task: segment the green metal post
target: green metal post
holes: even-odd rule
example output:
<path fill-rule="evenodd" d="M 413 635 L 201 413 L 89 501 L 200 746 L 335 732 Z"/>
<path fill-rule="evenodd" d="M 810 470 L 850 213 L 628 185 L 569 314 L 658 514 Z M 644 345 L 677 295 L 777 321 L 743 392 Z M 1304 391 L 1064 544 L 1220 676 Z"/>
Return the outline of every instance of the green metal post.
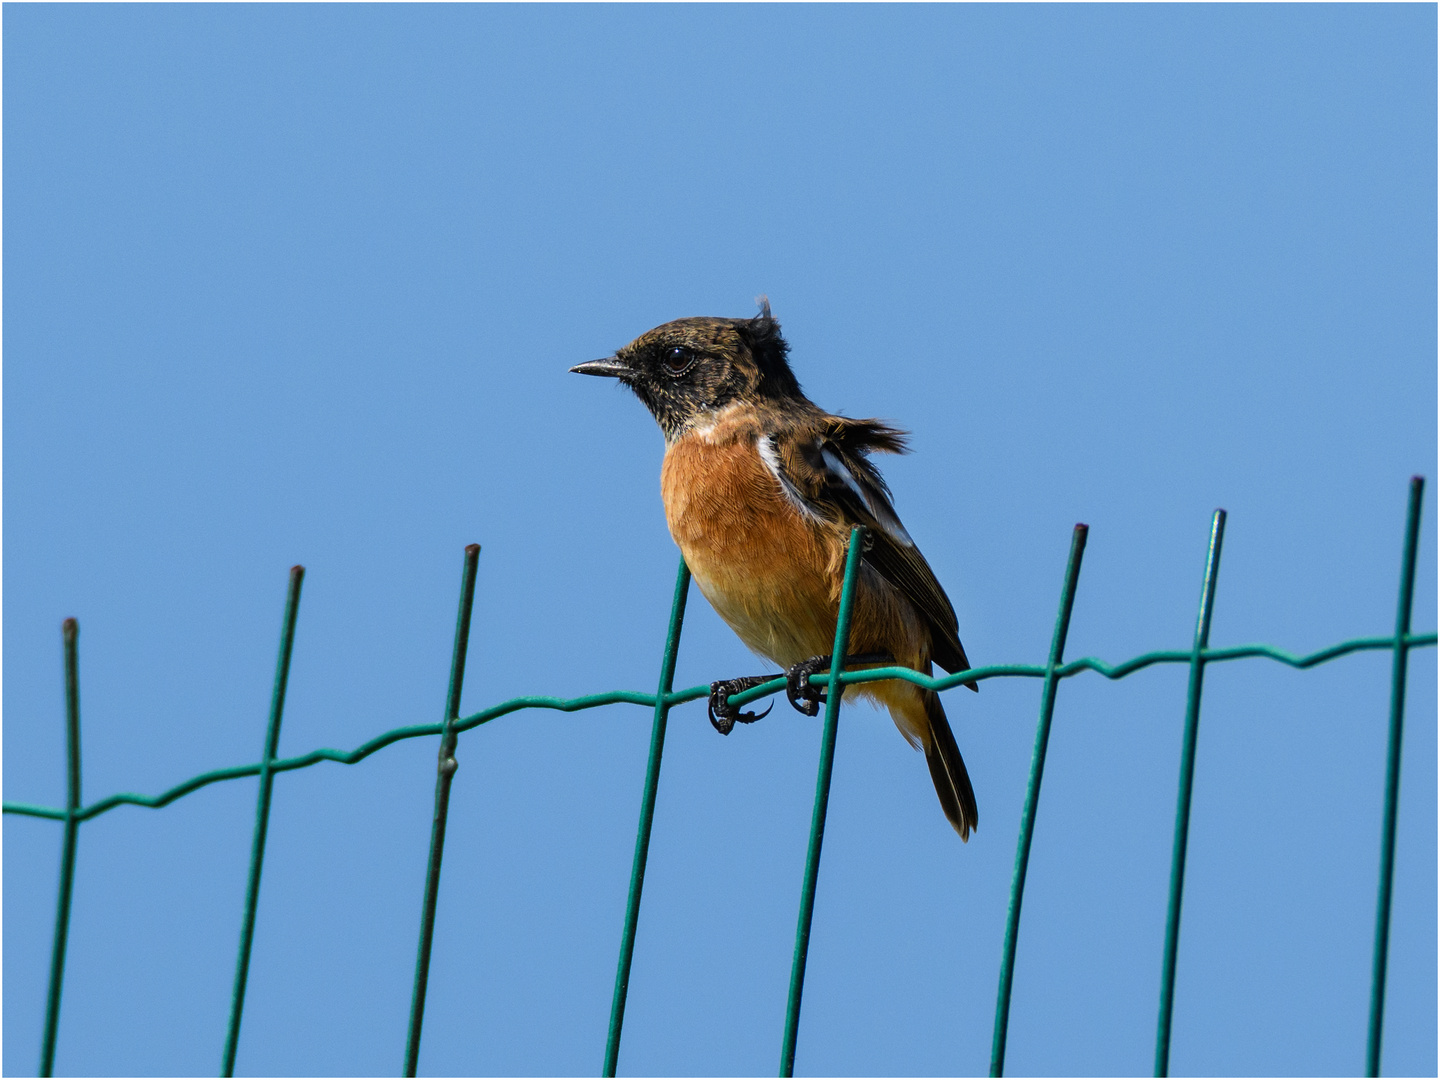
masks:
<path fill-rule="evenodd" d="M 73 617 L 62 623 L 66 704 L 67 768 L 67 797 L 57 906 L 39 1075 L 45 1077 L 52 1076 L 71 910 L 79 821 L 77 814 L 81 807 L 81 773 L 78 686 L 78 623 Z"/>
<path fill-rule="evenodd" d="M 1208 643 L 1226 516 L 1224 509 L 1216 509 L 1213 518 L 1200 606 L 1191 658 L 1170 882 L 1154 1075 L 1161 1077 L 1168 1076 L 1176 963 L 1197 738 L 1204 665 L 1203 651 Z"/>
<path fill-rule="evenodd" d="M 1081 563 L 1088 534 L 1088 526 L 1082 523 L 1074 527 L 1070 552 L 1042 690 L 1040 712 L 1021 822 L 1011 887 L 998 990 L 990 1072 L 991 1077 L 1003 1076 L 1014 966 L 1023 893 L 1058 683 L 1057 669 L 1061 666 Z"/>
<path fill-rule="evenodd" d="M 276 758 L 304 568 L 298 565 L 291 568 L 265 744 L 260 767 L 256 818 L 233 992 L 221 1073 L 225 1077 L 233 1077 L 235 1060 L 247 981 L 273 784 L 272 762 Z"/>
<path fill-rule="evenodd" d="M 690 583 L 690 573 L 682 557 L 678 571 L 655 705 L 648 761 L 615 985 L 606 1048 L 603 1077 L 615 1077 L 633 954 L 664 744 L 675 668 Z"/>
<path fill-rule="evenodd" d="M 448 803 L 453 777 L 459 765 L 455 757 L 458 738 L 454 725 L 459 716 L 459 705 L 463 683 L 480 546 L 472 543 L 465 548 L 460 599 L 452 656 L 452 662 L 438 756 L 436 791 L 419 942 L 406 1047 L 405 1077 L 416 1077 L 427 988 L 442 859 L 448 815 Z"/>
<path fill-rule="evenodd" d="M 793 958 L 779 1077 L 793 1077 L 798 1026 L 821 850 L 828 805 L 840 706 L 844 688 L 840 680 L 847 654 L 854 594 L 867 531 L 858 525 L 851 530 L 834 641 L 815 799 Z"/>
<path fill-rule="evenodd" d="M 1424 480 L 1416 476 L 1411 478 L 1396 621 L 1396 634 L 1393 659 L 1385 796 L 1372 975 L 1372 986 L 1367 1045 L 1366 1076 L 1379 1077 L 1393 880 L 1396 825 L 1409 633 L 1411 617 L 1418 536 Z"/>

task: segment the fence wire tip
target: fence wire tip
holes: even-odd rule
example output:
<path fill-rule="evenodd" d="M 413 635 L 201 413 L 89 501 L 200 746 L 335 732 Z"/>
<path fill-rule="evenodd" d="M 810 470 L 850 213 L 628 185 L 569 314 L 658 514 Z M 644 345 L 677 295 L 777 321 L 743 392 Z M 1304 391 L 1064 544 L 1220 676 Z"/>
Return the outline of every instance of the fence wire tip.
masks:
<path fill-rule="evenodd" d="M 472 543 L 466 546 L 465 551 L 466 555 L 473 555 L 478 554 L 482 547 L 477 543 Z"/>
<path fill-rule="evenodd" d="M 78 631 L 78 625 L 77 620 L 73 617 L 65 619 L 62 624 L 62 632 L 67 638 L 71 638 L 75 637 Z"/>

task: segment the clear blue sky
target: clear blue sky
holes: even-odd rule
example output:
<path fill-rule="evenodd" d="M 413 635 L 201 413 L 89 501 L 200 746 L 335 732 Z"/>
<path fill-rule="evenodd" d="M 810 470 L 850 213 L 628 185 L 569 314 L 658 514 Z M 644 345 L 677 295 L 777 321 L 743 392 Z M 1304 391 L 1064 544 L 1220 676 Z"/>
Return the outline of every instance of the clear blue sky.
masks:
<path fill-rule="evenodd" d="M 654 688 L 677 556 L 658 505 L 659 431 L 632 397 L 565 371 L 679 315 L 745 315 L 768 292 L 806 390 L 824 408 L 891 419 L 914 432 L 914 455 L 883 462 L 902 516 L 953 598 L 975 663 L 1043 661 L 1073 522 L 1092 525 L 1068 652 L 1113 660 L 1190 643 L 1211 510 L 1231 512 L 1212 641 L 1307 650 L 1392 629 L 1407 477 L 1428 475 L 1415 627 L 1435 627 L 1436 303 L 1436 12 L 1434 6 L 17 6 L 4 11 L 4 792 L 10 801 L 63 802 L 61 618 L 80 618 L 86 797 L 161 790 L 194 773 L 259 758 L 287 567 L 308 566 L 281 752 L 354 746 L 388 727 L 440 720 L 463 544 L 483 543 L 465 712 L 523 693 Z M 1354 1074 L 1363 1068 L 1389 659 L 1372 653 L 1302 674 L 1260 660 L 1213 668 L 1205 688 L 1172 1058 L 1176 1073 Z M 646 709 L 515 715 L 461 738 L 421 1071 L 433 1073 L 598 1073 L 651 719 Z M 979 834 L 962 846 L 940 813 L 922 759 L 867 705 L 843 714 L 796 1070 L 806 1074 L 977 1073 L 986 1070 L 1006 896 L 1039 693 L 1034 681 L 995 682 L 949 703 L 982 809 Z M 820 729 L 781 704 L 767 721 L 720 739 L 696 703 L 671 716 L 621 1073 L 774 1074 Z M 1013 1073 L 1147 1073 L 1152 1057 L 1185 673 L 1170 667 L 1116 683 L 1080 676 L 1061 690 L 1022 926 L 1008 1062 Z M 239 1066 L 241 1073 L 394 1074 L 401 1066 L 432 795 L 434 743 L 428 740 L 278 779 Z M 209 788 L 160 813 L 125 807 L 83 827 L 57 1068 L 65 1073 L 214 1073 L 220 1058 L 255 800 L 249 780 Z M 1436 1066 L 1436 670 L 1433 649 L 1415 656 L 1404 766 L 1385 1071 L 1433 1075 Z M 37 1061 L 60 832 L 53 822 L 4 821 L 4 1071 L 25 1074 Z M 762 669 L 696 594 L 679 661 L 680 686 Z"/>

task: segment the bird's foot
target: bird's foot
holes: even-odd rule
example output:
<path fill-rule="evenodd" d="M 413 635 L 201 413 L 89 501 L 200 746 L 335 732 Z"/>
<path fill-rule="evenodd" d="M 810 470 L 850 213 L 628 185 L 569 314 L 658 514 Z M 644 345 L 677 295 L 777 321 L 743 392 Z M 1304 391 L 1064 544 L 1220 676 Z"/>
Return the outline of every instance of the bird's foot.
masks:
<path fill-rule="evenodd" d="M 821 688 L 811 684 L 809 680 L 812 675 L 828 672 L 832 665 L 833 655 L 821 655 L 801 661 L 787 669 L 786 697 L 795 709 L 808 716 L 816 716 L 827 700 L 827 695 Z M 850 667 L 858 664 L 893 663 L 894 659 L 889 653 L 880 652 L 845 656 L 845 666 Z"/>
<path fill-rule="evenodd" d="M 746 712 L 728 702 L 728 697 L 743 692 L 770 680 L 773 676 L 762 675 L 718 681 L 711 684 L 708 706 L 708 714 L 711 723 L 720 734 L 728 735 L 736 723 L 752 723 L 765 717 L 773 707 L 773 702 L 763 713 Z"/>
<path fill-rule="evenodd" d="M 829 655 L 814 656 L 799 662 L 789 668 L 786 673 L 787 680 L 786 695 L 791 705 L 798 711 L 807 716 L 816 716 L 826 700 L 826 694 L 819 688 L 810 684 L 809 679 L 811 675 L 826 672 L 831 668 L 833 656 Z"/>

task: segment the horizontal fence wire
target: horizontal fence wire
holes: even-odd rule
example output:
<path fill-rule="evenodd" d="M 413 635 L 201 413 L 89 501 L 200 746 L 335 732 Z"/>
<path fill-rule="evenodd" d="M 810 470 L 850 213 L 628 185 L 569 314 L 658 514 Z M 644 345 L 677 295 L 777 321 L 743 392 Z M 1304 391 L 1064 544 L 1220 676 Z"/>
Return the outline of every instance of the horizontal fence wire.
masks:
<path fill-rule="evenodd" d="M 657 692 L 615 691 L 568 699 L 546 696 L 520 696 L 460 719 L 457 715 L 479 546 L 467 548 L 449 693 L 443 723 L 394 728 L 347 752 L 325 748 L 292 758 L 275 758 L 303 571 L 292 568 L 264 753 L 259 763 L 215 770 L 195 776 L 153 797 L 123 792 L 84 806 L 81 800 L 77 626 L 72 618 L 64 623 L 67 744 L 67 802 L 64 808 L 4 802 L 3 813 L 62 821 L 64 830 L 56 924 L 39 1074 L 53 1071 L 79 824 L 125 804 L 158 809 L 211 784 L 257 775 L 261 781 L 235 984 L 221 1075 L 233 1074 L 274 776 L 325 762 L 356 764 L 389 745 L 411 738 L 441 736 L 436 803 L 406 1055 L 406 1075 L 415 1076 L 456 736 L 501 717 L 531 708 L 573 712 L 615 704 L 633 704 L 654 710 L 650 751 L 606 1049 L 604 1076 L 615 1076 L 668 711 L 675 706 L 710 696 L 708 684 L 677 691 L 671 689 L 690 578 L 681 560 Z M 1393 636 L 1351 639 L 1309 654 L 1293 654 L 1265 644 L 1210 649 L 1207 641 L 1225 512 L 1216 511 L 1195 640 L 1190 650 L 1150 652 L 1113 666 L 1093 657 L 1061 663 L 1087 529 L 1076 526 L 1049 658 L 1045 665 L 992 665 L 938 677 L 897 666 L 842 671 L 854 590 L 863 548 L 863 529 L 851 533 L 830 673 L 809 676 L 811 686 L 827 689 L 894 679 L 936 691 L 995 678 L 1043 679 L 1040 720 L 1022 817 L 1002 957 L 990 1074 L 1002 1076 L 1022 894 L 1058 682 L 1089 671 L 1114 681 L 1159 664 L 1188 664 L 1190 671 L 1156 1058 L 1157 1076 L 1167 1072 L 1176 952 L 1202 671 L 1207 664 L 1261 657 L 1303 670 L 1358 652 L 1389 650 L 1394 655 L 1367 1064 L 1367 1075 L 1378 1076 L 1392 889 L 1406 658 L 1410 649 L 1436 646 L 1437 635 L 1409 632 L 1423 480 L 1416 476 L 1411 483 L 1396 630 Z M 792 1076 L 806 961 L 842 695 L 828 692 L 815 803 L 802 892 L 780 1067 L 781 1076 Z M 785 689 L 786 677 L 779 676 L 727 699 L 736 708 Z"/>
<path fill-rule="evenodd" d="M 658 696 L 638 691 L 614 691 L 569 698 L 537 695 L 517 697 L 465 717 L 453 725 L 459 734 L 526 708 L 573 712 L 615 704 L 631 704 L 653 709 L 660 700 L 670 707 L 709 697 L 709 685 L 700 685 Z M 903 667 L 880 667 L 842 673 L 839 681 L 846 686 L 891 679 L 900 680 L 941 692 L 968 682 L 1011 677 L 1046 678 L 1044 665 L 988 665 L 937 678 Z M 1248 658 L 1269 658 L 1296 669 L 1307 669 L 1352 653 L 1396 649 L 1395 636 L 1354 638 L 1309 654 L 1293 654 L 1265 644 L 1202 650 L 1206 664 Z M 124 804 L 157 809 L 213 783 L 259 775 L 262 765 L 255 763 L 202 773 L 154 797 L 127 792 L 111 796 L 76 811 L 76 820 L 84 822 Z M 352 766 L 393 743 L 411 738 L 441 735 L 441 723 L 393 728 L 348 752 L 327 748 L 271 762 L 270 771 L 276 774 L 312 766 L 327 761 Z M 1189 650 L 1151 652 L 1113 666 L 1090 656 L 1057 667 L 1054 678 L 1066 679 L 1090 670 L 1114 681 L 1156 664 L 1190 664 L 1194 654 Z M 2 812 L 63 821 L 68 816 L 65 808 L 4 801 Z M 727 698 L 731 705 L 741 706 L 784 690 L 784 675 Z M 1402 643 L 1410 649 L 1437 645 L 1437 634 L 1406 634 Z M 810 676 L 811 685 L 827 689 L 832 679 L 828 673 Z"/>

